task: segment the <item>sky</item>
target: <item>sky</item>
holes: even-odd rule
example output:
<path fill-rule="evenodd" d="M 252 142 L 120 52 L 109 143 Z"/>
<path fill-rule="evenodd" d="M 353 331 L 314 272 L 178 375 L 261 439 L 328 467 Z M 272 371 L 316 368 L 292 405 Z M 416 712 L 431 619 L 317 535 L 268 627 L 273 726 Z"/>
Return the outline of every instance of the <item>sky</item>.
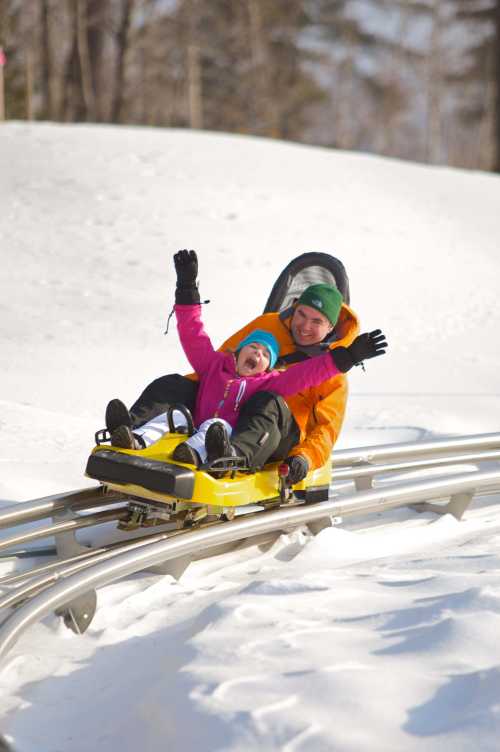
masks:
<path fill-rule="evenodd" d="M 205 325 L 216 344 L 261 312 L 276 276 L 293 257 L 313 249 L 340 257 L 350 277 L 351 303 L 365 331 L 381 327 L 389 340 L 389 354 L 350 374 L 350 399 L 338 448 L 498 431 L 500 409 L 498 327 L 499 177 L 255 138 L 188 131 L 101 126 L 6 123 L 0 128 L 0 344 L 2 352 L 0 434 L 0 505 L 93 485 L 82 473 L 109 398 L 120 397 L 129 405 L 151 380 L 165 373 L 189 371 L 174 330 L 163 335 L 174 292 L 173 253 L 184 247 L 198 250 Z M 99 591 L 97 616 L 83 637 L 72 634 L 54 615 L 29 629 L 10 653 L 0 673 L 0 728 L 20 752 L 89 749 L 207 750 L 307 752 L 377 750 L 494 750 L 500 729 L 500 517 L 494 496 L 477 500 L 462 521 L 404 509 L 367 519 L 346 521 L 313 537 L 304 528 L 277 537 L 269 549 L 252 547 L 193 563 L 179 581 L 144 571 Z M 13 570 L 14 560 L 0 560 L 0 575 Z"/>

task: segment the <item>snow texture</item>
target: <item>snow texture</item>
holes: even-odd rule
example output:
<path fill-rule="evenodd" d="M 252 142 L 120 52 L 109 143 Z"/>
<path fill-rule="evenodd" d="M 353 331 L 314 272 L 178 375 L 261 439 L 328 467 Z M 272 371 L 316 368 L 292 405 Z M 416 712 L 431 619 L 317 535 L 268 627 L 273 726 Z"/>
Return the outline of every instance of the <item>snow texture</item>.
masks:
<path fill-rule="evenodd" d="M 1 369 L 0 499 L 2 505 L 89 485 L 82 472 L 108 400 L 117 395 L 130 404 L 149 381 L 164 373 L 188 370 L 174 331 L 162 336 L 173 299 L 173 252 L 184 247 L 199 251 L 202 297 L 212 301 L 204 313 L 208 332 L 218 342 L 261 311 L 275 277 L 293 256 L 315 249 L 341 257 L 350 275 L 352 303 L 366 331 L 381 326 L 390 341 L 389 355 L 352 373 L 349 409 L 338 448 L 498 430 L 500 409 L 498 328 L 500 308 L 498 292 L 499 177 L 237 136 L 157 129 L 8 123 L 0 127 Z M 500 518 L 496 497 L 477 501 L 464 520 L 400 510 L 324 530 L 314 538 L 303 529 L 277 537 L 271 546 L 240 549 L 192 564 L 180 580 L 144 572 L 99 590 L 97 615 L 85 636 L 75 636 L 53 615 L 27 631 L 5 661 L 0 678 L 0 726 L 19 752 L 174 750 L 245 752 L 390 752 L 497 751 L 500 732 Z M 14 569 L 13 560 L 1 559 L 0 576 Z"/>

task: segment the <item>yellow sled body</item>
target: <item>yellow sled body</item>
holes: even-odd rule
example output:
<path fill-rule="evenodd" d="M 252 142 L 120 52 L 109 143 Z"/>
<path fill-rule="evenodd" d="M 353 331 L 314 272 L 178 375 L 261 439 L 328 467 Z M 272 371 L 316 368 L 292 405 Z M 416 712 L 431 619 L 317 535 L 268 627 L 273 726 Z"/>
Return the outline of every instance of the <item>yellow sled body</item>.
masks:
<path fill-rule="evenodd" d="M 173 460 L 172 453 L 179 442 L 185 440 L 185 435 L 168 433 L 150 447 L 139 450 L 121 449 L 107 445 L 96 446 L 91 453 L 87 466 L 86 475 L 100 481 L 105 487 L 137 499 L 142 499 L 165 504 L 174 512 L 200 506 L 205 507 L 208 514 L 233 516 L 236 507 L 280 501 L 280 481 L 278 471 L 279 463 L 270 463 L 257 472 L 234 471 L 218 479 L 202 469 Z M 331 460 L 321 468 L 310 472 L 304 480 L 294 486 L 294 492 L 307 501 L 327 500 L 331 474 Z"/>

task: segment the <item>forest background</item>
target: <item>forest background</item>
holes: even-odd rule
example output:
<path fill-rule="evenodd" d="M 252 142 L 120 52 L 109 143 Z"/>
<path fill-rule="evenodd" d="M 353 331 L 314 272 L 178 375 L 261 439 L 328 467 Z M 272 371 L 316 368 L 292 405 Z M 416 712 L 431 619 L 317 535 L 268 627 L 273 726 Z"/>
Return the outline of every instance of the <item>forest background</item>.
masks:
<path fill-rule="evenodd" d="M 500 172 L 500 0 L 0 0 L 0 66 L 4 92 L 0 97 L 0 118 L 16 119 L 108 123 L 202 129 L 254 135 L 378 154 L 426 163 Z"/>

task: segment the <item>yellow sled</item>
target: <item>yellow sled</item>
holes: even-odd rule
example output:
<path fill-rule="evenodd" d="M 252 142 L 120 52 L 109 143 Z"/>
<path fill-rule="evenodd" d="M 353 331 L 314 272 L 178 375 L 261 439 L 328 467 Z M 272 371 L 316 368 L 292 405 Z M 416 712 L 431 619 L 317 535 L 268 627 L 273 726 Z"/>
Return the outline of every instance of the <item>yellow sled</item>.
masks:
<path fill-rule="evenodd" d="M 221 461 L 208 470 L 172 460 L 172 453 L 179 442 L 186 439 L 185 435 L 178 433 L 168 433 L 150 447 L 139 450 L 121 449 L 106 445 L 99 445 L 94 448 L 87 463 L 86 475 L 101 482 L 107 489 L 122 493 L 137 502 L 141 500 L 147 504 L 133 504 L 129 527 L 167 520 L 190 523 L 200 521 L 208 516 L 231 519 L 237 507 L 252 505 L 267 506 L 295 501 L 312 502 L 327 500 L 331 474 L 331 460 L 320 469 L 311 471 L 304 480 L 293 487 L 293 497 L 289 492 L 285 479 L 280 472 L 280 463 L 270 463 L 256 473 L 230 467 L 231 460 Z M 219 467 L 226 469 L 225 477 L 213 477 Z"/>

